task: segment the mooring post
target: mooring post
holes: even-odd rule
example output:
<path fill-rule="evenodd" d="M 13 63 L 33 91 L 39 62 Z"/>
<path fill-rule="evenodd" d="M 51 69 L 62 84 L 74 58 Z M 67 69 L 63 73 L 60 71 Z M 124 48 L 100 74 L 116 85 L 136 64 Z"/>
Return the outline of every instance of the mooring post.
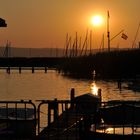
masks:
<path fill-rule="evenodd" d="M 47 73 L 47 67 L 45 65 L 45 73 Z"/>
<path fill-rule="evenodd" d="M 10 68 L 9 66 L 6 70 L 9 75 L 10 73 Z"/>
<path fill-rule="evenodd" d="M 102 101 L 101 89 L 98 89 L 98 95 L 100 98 L 100 106 Z"/>
<path fill-rule="evenodd" d="M 19 72 L 21 75 L 21 67 L 19 67 Z"/>
<path fill-rule="evenodd" d="M 56 121 L 58 117 L 58 102 L 56 97 L 54 100 L 54 121 Z"/>
<path fill-rule="evenodd" d="M 118 81 L 118 87 L 121 91 L 122 83 L 121 77 Z"/>
<path fill-rule="evenodd" d="M 50 126 L 51 120 L 51 106 L 49 102 L 48 104 L 48 128 Z"/>
<path fill-rule="evenodd" d="M 50 126 L 52 120 L 50 119 L 52 118 L 51 115 L 51 111 L 52 109 L 54 113 L 53 116 L 55 122 L 58 118 L 58 113 L 59 115 L 58 110 L 58 102 L 56 97 L 54 100 L 49 102 L 48 105 L 48 126 Z"/>
<path fill-rule="evenodd" d="M 71 108 L 74 108 L 74 103 L 75 93 L 75 89 L 73 87 L 71 90 L 70 100 L 71 98 Z"/>
<path fill-rule="evenodd" d="M 32 67 L 32 73 L 34 73 L 34 67 Z"/>

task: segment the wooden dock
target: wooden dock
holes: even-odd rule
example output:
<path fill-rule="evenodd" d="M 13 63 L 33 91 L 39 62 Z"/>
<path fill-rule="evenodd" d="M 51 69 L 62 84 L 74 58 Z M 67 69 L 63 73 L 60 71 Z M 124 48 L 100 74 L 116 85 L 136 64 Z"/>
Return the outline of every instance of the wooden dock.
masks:
<path fill-rule="evenodd" d="M 7 74 L 10 74 L 12 70 L 17 70 L 19 73 L 20 75 L 22 72 L 23 71 L 29 70 L 33 73 L 35 73 L 35 71 L 41 70 L 45 72 L 46 74 L 48 70 L 56 70 L 56 68 L 40 67 L 0 67 L 0 70 L 5 70 Z"/>
<path fill-rule="evenodd" d="M 64 140 L 68 139 L 73 140 L 78 140 L 79 138 L 79 123 L 82 119 L 82 114 L 77 113 L 75 109 L 69 109 L 65 111 L 58 117 L 58 119 L 57 120 L 53 122 L 42 131 L 41 132 L 38 136 L 38 139 L 45 140 L 47 139 L 52 140 Z"/>
<path fill-rule="evenodd" d="M 40 104 L 47 103 L 48 105 L 48 125 L 40 132 L 38 132 L 38 134 L 37 139 L 42 140 L 48 140 L 46 139 L 53 140 L 79 140 L 83 131 L 85 131 L 90 128 L 89 127 L 90 118 L 92 117 L 97 110 L 97 107 L 99 103 L 100 99 L 100 96 L 96 97 L 90 93 L 85 94 L 77 97 L 74 97 L 74 89 L 72 89 L 71 92 L 71 100 L 63 101 L 65 100 L 56 100 L 56 99 L 52 101 L 44 101 Z M 58 114 L 60 105 L 65 105 L 65 109 L 63 110 L 62 108 L 62 112 L 60 115 Z M 54 112 L 53 121 L 51 121 L 51 111 L 53 111 Z M 40 110 L 37 111 L 40 112 Z M 88 100 L 88 105 L 87 103 Z M 59 106 L 58 104 L 59 102 Z"/>

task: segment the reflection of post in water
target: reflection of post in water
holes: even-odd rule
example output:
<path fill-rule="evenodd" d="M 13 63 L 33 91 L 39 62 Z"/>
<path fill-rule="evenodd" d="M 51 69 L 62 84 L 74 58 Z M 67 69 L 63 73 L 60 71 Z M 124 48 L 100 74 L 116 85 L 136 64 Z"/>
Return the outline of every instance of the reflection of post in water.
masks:
<path fill-rule="evenodd" d="M 121 92 L 122 86 L 122 79 L 120 77 L 118 80 L 118 87 Z"/>

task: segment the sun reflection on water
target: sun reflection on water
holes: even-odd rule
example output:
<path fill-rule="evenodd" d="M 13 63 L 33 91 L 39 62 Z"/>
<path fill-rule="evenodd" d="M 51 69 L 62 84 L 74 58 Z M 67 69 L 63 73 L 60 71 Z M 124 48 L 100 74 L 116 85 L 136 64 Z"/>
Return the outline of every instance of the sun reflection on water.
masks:
<path fill-rule="evenodd" d="M 97 96 L 98 94 L 98 87 L 97 87 L 95 82 L 93 82 L 90 87 L 91 91 L 92 94 Z"/>

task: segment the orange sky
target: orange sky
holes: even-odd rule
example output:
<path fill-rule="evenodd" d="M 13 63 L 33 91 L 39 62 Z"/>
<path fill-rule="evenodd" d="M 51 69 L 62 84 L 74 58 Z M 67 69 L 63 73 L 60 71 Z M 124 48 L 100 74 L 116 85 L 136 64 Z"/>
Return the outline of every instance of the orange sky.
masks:
<path fill-rule="evenodd" d="M 103 33 L 105 36 L 105 42 L 107 42 L 106 37 L 106 24 L 107 10 L 111 11 L 110 12 L 110 30 L 111 38 L 123 29 L 125 30 L 124 33 L 128 34 L 128 38 L 126 41 L 121 38 L 121 35 L 115 38 L 111 43 L 111 47 L 117 47 L 115 46 L 124 47 L 131 47 L 137 30 L 140 19 L 139 9 L 140 1 L 136 0 L 132 1 L 133 0 L 1 0 L 0 8 L 1 13 L 0 17 L 5 19 L 7 23 L 8 27 L 0 29 L 0 45 L 4 45 L 7 40 L 11 41 L 13 47 L 41 47 L 39 48 L 48 47 L 59 47 L 63 48 L 65 41 L 66 33 L 70 34 L 74 40 L 75 32 L 78 32 L 78 37 L 81 36 L 83 41 L 86 34 L 87 27 L 89 30 L 93 29 L 93 48 L 97 48 L 100 46 Z M 90 20 L 91 16 L 97 14 L 101 14 L 105 20 L 104 24 L 100 27 L 95 27 L 91 26 Z M 137 37 L 136 45 L 140 39 L 140 33 Z"/>

